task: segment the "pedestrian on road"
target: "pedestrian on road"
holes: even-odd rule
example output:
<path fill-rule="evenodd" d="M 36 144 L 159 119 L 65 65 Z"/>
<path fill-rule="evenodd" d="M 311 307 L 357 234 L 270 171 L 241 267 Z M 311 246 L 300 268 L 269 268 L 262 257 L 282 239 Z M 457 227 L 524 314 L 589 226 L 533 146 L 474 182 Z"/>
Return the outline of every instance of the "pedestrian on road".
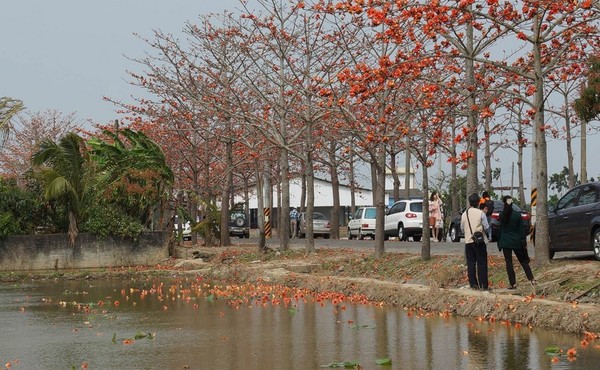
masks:
<path fill-rule="evenodd" d="M 513 199 L 509 196 L 503 196 L 503 210 L 500 216 L 500 225 L 498 241 L 498 248 L 503 252 L 506 264 L 506 269 L 509 281 L 508 289 L 517 289 L 515 272 L 513 266 L 512 255 L 513 251 L 521 265 L 526 276 L 532 286 L 536 285 L 530 264 L 530 259 L 528 255 L 525 227 L 520 212 L 514 212 L 512 207 Z"/>
<path fill-rule="evenodd" d="M 290 232 L 291 238 L 296 238 L 297 236 L 298 227 L 299 213 L 294 206 L 293 208 L 292 206 L 290 213 Z"/>
<path fill-rule="evenodd" d="M 465 236 L 465 251 L 469 284 L 472 289 L 489 290 L 488 278 L 487 251 L 487 247 L 484 240 L 481 244 L 477 242 L 472 238 L 477 232 L 486 233 L 489 227 L 485 213 L 478 208 L 480 198 L 475 192 L 468 197 L 470 207 L 461 215 L 461 227 Z"/>

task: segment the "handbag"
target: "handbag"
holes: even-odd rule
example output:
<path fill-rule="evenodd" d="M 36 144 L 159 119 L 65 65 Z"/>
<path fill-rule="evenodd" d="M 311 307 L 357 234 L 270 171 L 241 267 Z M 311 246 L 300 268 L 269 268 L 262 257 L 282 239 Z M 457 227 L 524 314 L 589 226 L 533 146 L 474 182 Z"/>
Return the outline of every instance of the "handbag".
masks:
<path fill-rule="evenodd" d="M 470 231 L 471 231 L 472 235 L 472 236 L 471 240 L 478 246 L 485 246 L 485 241 L 483 233 L 479 231 L 477 231 L 473 233 L 469 218 L 468 212 L 468 208 L 465 212 L 467 212 L 467 219 Z"/>

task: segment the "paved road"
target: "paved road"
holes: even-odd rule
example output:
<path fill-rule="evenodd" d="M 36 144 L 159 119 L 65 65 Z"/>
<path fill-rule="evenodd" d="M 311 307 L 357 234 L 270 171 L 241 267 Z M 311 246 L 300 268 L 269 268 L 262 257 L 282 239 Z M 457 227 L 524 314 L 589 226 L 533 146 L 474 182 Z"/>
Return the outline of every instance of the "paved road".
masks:
<path fill-rule="evenodd" d="M 366 251 L 372 251 L 375 247 L 374 240 L 370 239 L 360 240 L 351 240 L 345 239 L 335 240 L 329 239 L 315 238 L 315 248 L 350 248 L 363 249 Z M 449 242 L 431 242 L 431 255 L 464 255 L 464 240 L 459 243 Z M 407 241 L 402 242 L 392 240 L 384 242 L 385 251 L 403 252 L 417 254 L 421 254 L 421 242 Z M 558 252 L 553 259 L 566 259 L 575 258 L 583 260 L 594 260 L 593 252 Z M 496 243 L 488 243 L 487 248 L 489 255 L 501 256 L 502 252 L 498 251 Z M 293 239 L 289 242 L 292 248 L 304 248 L 305 244 L 305 239 Z M 277 248 L 280 244 L 277 238 L 267 239 L 267 244 L 273 248 Z M 243 239 L 231 238 L 234 244 L 242 243 L 247 244 L 249 239 Z M 530 256 L 534 258 L 535 254 L 533 246 L 529 244 L 528 251 Z M 257 239 L 250 237 L 250 242 Z"/>

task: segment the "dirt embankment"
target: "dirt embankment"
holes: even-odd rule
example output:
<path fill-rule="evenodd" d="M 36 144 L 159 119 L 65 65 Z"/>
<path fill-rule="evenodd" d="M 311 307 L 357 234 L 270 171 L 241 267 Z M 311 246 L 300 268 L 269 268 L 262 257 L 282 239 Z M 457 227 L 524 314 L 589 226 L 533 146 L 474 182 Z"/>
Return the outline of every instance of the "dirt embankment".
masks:
<path fill-rule="evenodd" d="M 306 288 L 318 292 L 339 292 L 347 295 L 364 294 L 371 300 L 404 308 L 414 308 L 442 314 L 469 317 L 492 321 L 504 321 L 572 333 L 592 332 L 600 335 L 600 262 L 592 260 L 574 260 L 554 261 L 546 268 L 533 270 L 539 284 L 532 286 L 528 283 L 517 261 L 515 266 L 519 287 L 515 290 L 508 290 L 504 260 L 498 257 L 490 257 L 489 263 L 491 291 L 477 291 L 467 288 L 466 268 L 462 256 L 434 256 L 430 261 L 422 261 L 418 255 L 394 253 L 387 253 L 383 258 L 375 259 L 367 254 L 349 250 L 320 250 L 316 253 L 306 256 L 300 251 L 275 252 L 265 255 L 254 254 L 256 249 L 232 248 L 194 248 L 196 259 L 180 259 L 176 265 L 191 272 L 219 279 L 234 279 L 240 282 L 262 281 L 266 283 Z M 189 249 L 179 253 L 190 255 Z"/>
<path fill-rule="evenodd" d="M 325 249 L 306 256 L 301 249 L 282 252 L 257 253 L 256 245 L 227 248 L 179 247 L 176 251 L 179 258 L 169 259 L 156 266 L 145 268 L 130 268 L 96 271 L 56 271 L 34 274 L 1 274 L 0 279 L 4 281 L 14 281 L 37 278 L 96 279 L 120 276 L 183 276 L 192 274 L 235 283 L 258 282 L 304 288 L 317 292 L 339 292 L 348 296 L 358 294 L 365 295 L 369 300 L 403 308 L 416 309 L 447 315 L 470 317 L 490 321 L 502 321 L 578 334 L 588 332 L 600 335 L 600 262 L 589 259 L 552 261 L 550 265 L 541 269 L 533 268 L 538 284 L 534 287 L 529 284 L 516 260 L 515 265 L 519 287 L 515 290 L 508 290 L 504 260 L 493 256 L 489 258 L 489 275 L 491 291 L 476 291 L 468 288 L 464 259 L 460 256 L 434 256 L 428 261 L 422 261 L 419 255 L 399 253 L 387 253 L 377 260 L 369 254 L 353 250 Z"/>

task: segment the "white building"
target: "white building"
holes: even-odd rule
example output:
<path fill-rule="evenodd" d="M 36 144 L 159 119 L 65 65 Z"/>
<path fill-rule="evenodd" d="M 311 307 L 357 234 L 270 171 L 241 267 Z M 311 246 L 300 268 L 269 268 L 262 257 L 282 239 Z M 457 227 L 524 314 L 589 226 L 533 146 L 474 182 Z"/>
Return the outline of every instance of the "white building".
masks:
<path fill-rule="evenodd" d="M 315 178 L 315 199 L 314 203 L 315 211 L 320 212 L 330 218 L 333 205 L 333 189 L 330 181 L 318 178 Z M 351 212 L 351 190 L 350 186 L 341 184 L 339 188 L 340 208 L 341 225 L 345 225 Z M 301 178 L 295 178 L 290 180 L 290 206 L 294 207 L 301 208 L 301 201 L 302 189 Z M 363 187 L 355 188 L 355 206 L 365 206 L 374 204 L 373 197 L 373 191 Z M 252 224 L 256 223 L 256 214 L 258 207 L 258 202 L 256 194 L 256 188 L 252 188 L 249 192 L 249 206 Z M 393 180 L 390 170 L 386 176 L 385 190 L 386 188 L 385 201 L 388 206 L 394 203 L 393 194 Z M 422 197 L 422 190 L 414 188 L 415 180 L 415 175 L 414 170 L 411 170 L 410 177 L 410 197 Z M 273 186 L 272 205 L 273 212 L 272 219 L 276 219 L 277 211 L 279 207 L 279 196 L 277 192 L 277 188 Z M 404 198 L 406 193 L 404 186 L 405 176 L 404 168 L 397 170 L 400 182 L 400 198 Z M 244 203 L 244 199 L 242 194 L 237 194 L 235 198 L 235 202 Z"/>

